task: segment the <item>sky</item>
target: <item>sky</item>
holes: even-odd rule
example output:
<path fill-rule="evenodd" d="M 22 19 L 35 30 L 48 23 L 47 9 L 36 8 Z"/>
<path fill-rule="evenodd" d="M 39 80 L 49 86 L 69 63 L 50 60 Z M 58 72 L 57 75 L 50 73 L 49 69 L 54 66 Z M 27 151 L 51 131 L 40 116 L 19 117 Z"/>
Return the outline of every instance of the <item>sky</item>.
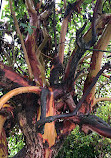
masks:
<path fill-rule="evenodd" d="M 0 19 L 1 21 L 2 10 L 7 3 L 5 0 L 0 0 Z M 1 7 L 1 3 L 2 1 L 2 5 Z"/>

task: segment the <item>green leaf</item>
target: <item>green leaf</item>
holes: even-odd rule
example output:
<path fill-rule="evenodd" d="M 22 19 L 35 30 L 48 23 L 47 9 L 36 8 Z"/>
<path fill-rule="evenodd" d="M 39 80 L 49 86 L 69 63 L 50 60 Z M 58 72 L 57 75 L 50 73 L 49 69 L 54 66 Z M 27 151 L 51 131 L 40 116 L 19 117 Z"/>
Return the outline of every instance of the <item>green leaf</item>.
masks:
<path fill-rule="evenodd" d="M 31 26 L 32 28 L 36 28 L 36 26 Z"/>
<path fill-rule="evenodd" d="M 23 23 L 20 23 L 20 27 L 21 26 L 25 28 L 26 27 L 27 28 L 28 27 L 27 24 Z"/>
<path fill-rule="evenodd" d="M 31 35 L 33 33 L 33 29 L 29 27 L 28 30 L 29 35 Z"/>

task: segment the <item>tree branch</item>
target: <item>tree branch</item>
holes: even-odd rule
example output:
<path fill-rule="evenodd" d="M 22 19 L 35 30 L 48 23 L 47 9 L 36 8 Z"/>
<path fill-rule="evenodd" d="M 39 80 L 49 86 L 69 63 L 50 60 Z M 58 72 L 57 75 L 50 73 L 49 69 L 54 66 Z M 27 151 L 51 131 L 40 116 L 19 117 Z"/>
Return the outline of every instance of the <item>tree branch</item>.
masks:
<path fill-rule="evenodd" d="M 45 11 L 41 13 L 39 17 L 41 21 L 42 20 L 46 20 L 48 18 L 50 11 L 49 10 L 45 10 Z"/>
<path fill-rule="evenodd" d="M 106 137 L 111 138 L 111 126 L 101 119 L 94 115 L 82 115 L 79 117 L 80 125 L 81 126 L 84 128 L 84 124 L 86 129 L 87 126 L 89 129 L 94 131 L 101 135 Z"/>
<path fill-rule="evenodd" d="M 13 157 L 11 158 L 21 158 L 26 157 L 26 152 L 27 154 L 25 146 Z"/>
<path fill-rule="evenodd" d="M 42 50 L 46 44 L 49 38 L 49 33 L 48 35 L 47 31 L 45 27 L 42 31 L 43 31 L 43 34 L 44 38 L 42 42 L 39 46 L 36 51 L 36 57 L 39 63 L 39 67 L 41 71 L 41 74 L 44 85 L 46 85 L 45 71 L 44 73 L 45 69 L 45 67 L 44 62 L 42 56 Z"/>
<path fill-rule="evenodd" d="M 56 54 L 57 52 L 57 44 L 56 31 L 56 19 L 55 14 L 56 16 L 55 11 L 55 3 L 54 1 L 53 12 L 54 16 L 53 17 L 53 25 L 54 33 L 54 37 L 55 49 Z"/>
<path fill-rule="evenodd" d="M 14 89 L 9 92 L 2 97 L 0 99 L 0 110 L 6 102 L 11 98 L 14 96 L 19 95 L 17 94 L 28 93 L 33 93 L 40 94 L 41 90 L 39 87 L 33 86 L 29 86 L 31 87 L 22 87 Z"/>
<path fill-rule="evenodd" d="M 76 115 L 80 108 L 82 104 L 86 98 L 93 87 L 96 83 L 99 77 L 103 72 L 105 69 L 111 68 L 111 65 L 108 63 L 104 65 L 102 69 L 101 69 L 93 80 L 89 87 L 88 87 L 86 91 L 77 105 L 77 106 L 73 112 L 66 114 L 57 115 L 53 116 L 50 116 L 38 121 L 36 124 L 37 129 L 38 128 L 42 125 L 48 122 L 51 122 L 57 119 L 65 118 L 70 117 L 72 117 Z"/>
<path fill-rule="evenodd" d="M 104 101 L 111 101 L 111 98 L 106 98 L 103 97 L 99 98 L 95 98 L 93 103 L 92 106 L 92 107 L 99 102 Z"/>
<path fill-rule="evenodd" d="M 90 84 L 92 82 L 93 76 L 94 78 L 99 71 L 101 66 L 101 65 L 103 54 L 103 52 L 99 51 L 98 52 L 96 51 L 94 51 L 92 57 L 91 61 L 90 70 L 90 71 L 85 82 L 84 87 L 84 91 L 88 89 L 87 88 Z M 110 35 L 111 29 L 111 20 L 110 20 L 105 29 L 102 35 L 94 48 L 94 50 L 96 49 L 97 51 L 97 49 L 100 50 L 105 50 L 111 39 L 111 33 Z M 86 100 L 88 103 L 88 105 L 90 101 L 91 102 L 93 103 L 93 99 L 96 97 L 94 97 L 96 85 L 95 85 L 88 96 Z M 92 106 L 95 104 L 91 105 Z"/>
<path fill-rule="evenodd" d="M 105 76 L 105 77 L 110 79 L 111 77 L 111 75 L 108 75 L 103 73 L 102 75 Z"/>
<path fill-rule="evenodd" d="M 36 14 L 33 13 L 28 10 L 28 11 L 30 18 L 30 24 L 31 26 L 35 26 L 35 28 L 33 28 L 33 33 L 31 34 L 28 33 L 25 41 L 26 48 L 29 59 L 29 60 L 32 70 L 34 77 L 34 79 L 37 85 L 41 85 L 39 86 L 43 87 L 45 86 L 45 70 L 42 65 L 39 58 L 37 57 L 36 52 L 37 52 L 39 56 L 40 52 L 38 51 L 37 44 L 37 34 L 39 33 L 37 33 L 40 29 L 40 17 Z"/>
<path fill-rule="evenodd" d="M 61 28 L 60 36 L 59 43 L 59 58 L 61 62 L 62 63 L 63 63 L 64 53 L 64 48 L 65 44 L 64 46 L 66 33 L 67 31 L 68 21 L 69 17 L 68 16 L 64 19 L 63 20 Z"/>
<path fill-rule="evenodd" d="M 15 15 L 15 11 L 14 13 L 12 5 L 12 0 L 9 0 L 10 7 L 11 13 L 13 17 L 16 29 L 17 32 L 21 41 L 21 44 L 24 52 L 24 56 L 27 64 L 29 73 L 29 76 L 32 80 L 32 76 L 33 77 L 31 68 L 28 57 L 27 53 L 24 42 L 22 35 L 20 31 L 17 19 Z"/>
<path fill-rule="evenodd" d="M 76 34 L 76 42 L 78 46 L 78 48 L 74 54 L 73 55 L 71 59 L 69 67 L 68 76 L 66 77 L 67 74 L 65 74 L 64 82 L 66 82 L 67 87 L 70 91 L 71 90 L 73 86 L 72 85 L 74 81 L 74 76 L 76 69 L 78 65 L 78 63 L 79 61 L 86 51 L 86 48 L 91 48 L 89 47 L 93 46 L 96 41 L 96 35 L 93 34 L 92 39 L 87 42 L 86 43 L 83 39 L 82 32 L 85 28 L 86 27 L 86 23 L 85 23 L 82 28 L 79 29 Z M 94 22 L 95 24 L 95 21 Z"/>
<path fill-rule="evenodd" d="M 103 14 L 103 16 L 102 14 L 98 20 L 97 19 L 96 26 L 96 31 L 99 36 L 103 31 L 106 24 L 108 24 L 111 18 L 111 14 Z M 78 47 L 76 44 L 74 51 L 73 49 L 73 51 L 71 56 L 67 64 L 67 66 L 65 72 L 65 78 L 64 76 L 65 80 L 69 75 L 71 62 L 74 55 L 75 57 L 75 52 L 77 51 Z M 83 39 L 86 43 L 87 42 L 91 40 L 92 36 L 92 25 L 91 25 L 88 31 L 84 34 Z M 88 49 L 90 48 L 86 48 L 86 50 Z"/>
<path fill-rule="evenodd" d="M 62 23 L 60 35 L 59 44 L 59 51 L 58 55 L 59 53 L 59 58 L 61 62 L 62 63 L 63 63 L 64 55 L 65 40 L 65 35 L 66 37 L 67 30 L 69 19 L 71 15 L 71 13 L 75 10 L 77 12 L 79 12 L 81 3 L 83 3 L 84 0 L 80 0 L 82 1 L 76 1 L 75 3 L 69 4 L 68 5 L 65 12 L 64 18 Z"/>
<path fill-rule="evenodd" d="M 49 35 L 45 27 L 42 31 L 43 31 L 43 34 L 44 38 L 42 42 L 39 46 L 38 48 L 41 52 L 42 50 L 46 44 L 50 36 Z M 38 53 L 37 55 L 39 55 Z"/>
<path fill-rule="evenodd" d="M 35 10 L 29 1 L 30 0 L 26 0 L 26 3 L 28 8 L 32 13 L 37 14 L 36 10 Z"/>
<path fill-rule="evenodd" d="M 17 84 L 17 86 L 29 86 L 28 80 L 27 82 L 22 76 L 19 75 L 21 74 L 19 74 L 14 71 L 13 70 L 13 69 L 5 65 L 1 62 L 0 63 L 0 83 L 1 81 L 0 86 L 2 87 L 3 86 L 4 87 L 3 83 L 4 83 L 6 87 L 4 88 L 7 88 L 7 86 L 11 88 L 11 83 L 13 86 L 12 82 Z"/>
<path fill-rule="evenodd" d="M 64 9 L 66 9 L 66 0 L 64 0 Z"/>
<path fill-rule="evenodd" d="M 80 60 L 78 64 L 82 64 L 84 60 L 88 59 L 92 57 L 92 55 L 87 55 L 82 58 Z"/>

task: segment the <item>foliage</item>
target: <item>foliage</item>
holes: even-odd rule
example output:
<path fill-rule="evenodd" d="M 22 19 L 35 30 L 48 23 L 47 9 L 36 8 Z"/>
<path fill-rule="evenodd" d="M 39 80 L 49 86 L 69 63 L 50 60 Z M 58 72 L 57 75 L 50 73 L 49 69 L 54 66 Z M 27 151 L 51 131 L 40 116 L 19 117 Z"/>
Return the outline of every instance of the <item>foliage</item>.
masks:
<path fill-rule="evenodd" d="M 9 157 L 12 157 L 20 151 L 20 149 L 22 149 L 25 144 L 24 141 L 23 135 L 21 131 L 16 129 L 19 129 L 15 126 L 12 130 L 11 134 L 10 135 L 7 139 L 8 143 L 8 151 Z"/>
<path fill-rule="evenodd" d="M 62 148 L 59 152 L 57 158 L 61 157 L 62 158 L 89 158 L 100 157 L 107 158 L 111 157 L 111 141 L 110 139 L 99 136 L 98 134 L 93 132 L 87 135 L 86 135 L 78 129 L 80 128 L 78 127 L 77 126 L 75 130 L 70 133 L 72 134 L 68 136 Z M 106 101 L 106 102 L 99 103 L 96 113 L 96 115 L 103 119 L 103 120 L 111 125 L 111 120 L 110 122 L 111 114 L 111 103 Z"/>
<path fill-rule="evenodd" d="M 110 124 L 111 124 L 111 103 L 106 101 L 106 102 L 103 103 L 102 101 L 98 106 L 96 113 L 96 115 L 103 119 L 104 121 Z"/>
<path fill-rule="evenodd" d="M 110 139 L 99 136 L 97 133 L 93 132 L 89 133 L 91 134 L 86 135 L 82 132 L 80 130 L 78 126 L 71 132 L 71 133 L 67 138 L 62 148 L 59 152 L 57 158 L 61 157 L 62 158 L 92 158 L 96 157 L 107 158 L 111 157 L 111 141 Z M 99 107 L 97 108 L 96 115 L 103 119 L 103 120 L 111 125 L 111 103 L 109 102 L 105 102 L 103 103 L 98 105 Z"/>
<path fill-rule="evenodd" d="M 80 132 L 78 127 L 75 127 L 77 128 L 73 130 L 75 131 L 72 131 L 70 137 L 69 135 L 65 142 L 63 147 L 59 152 L 58 156 L 56 158 L 87 158 L 101 157 L 107 158 L 111 156 L 111 140 L 107 138 L 104 138 L 100 136 L 95 133 L 92 133 L 88 135 L 85 135 L 82 131 L 82 133 Z"/>

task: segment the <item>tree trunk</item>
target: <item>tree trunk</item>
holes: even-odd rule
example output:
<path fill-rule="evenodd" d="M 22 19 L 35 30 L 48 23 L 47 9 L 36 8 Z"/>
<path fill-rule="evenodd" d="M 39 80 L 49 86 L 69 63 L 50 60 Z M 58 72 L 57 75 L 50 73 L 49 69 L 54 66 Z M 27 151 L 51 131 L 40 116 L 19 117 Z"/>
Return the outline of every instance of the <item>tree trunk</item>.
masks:
<path fill-rule="evenodd" d="M 26 107 L 25 110 L 20 111 L 18 114 L 18 118 L 19 124 L 25 139 L 25 144 L 26 144 L 24 148 L 15 156 L 13 157 L 15 158 L 19 157 L 20 158 L 54 158 L 57 154 L 62 145 L 63 145 L 64 139 L 66 136 L 65 134 L 62 138 L 56 137 L 55 141 L 52 146 L 51 144 L 50 146 L 50 141 L 52 140 L 52 143 L 54 138 L 51 138 L 53 135 L 50 136 L 50 134 L 49 135 L 49 137 L 52 139 L 50 140 L 45 140 L 47 139 L 43 137 L 43 134 L 45 133 L 45 130 L 44 131 L 44 133 L 41 133 L 36 129 L 35 125 L 36 113 L 35 113 L 37 110 L 38 109 L 37 100 L 34 100 L 35 96 L 38 97 L 36 95 L 32 94 L 27 94 L 26 101 L 25 98 L 23 104 L 22 102 L 22 107 Z M 35 106 L 34 103 L 34 102 L 36 102 Z M 50 132 L 50 130 L 47 132 L 50 133 Z M 31 105 L 33 104 L 34 106 Z M 47 136 L 47 133 L 46 134 Z"/>

